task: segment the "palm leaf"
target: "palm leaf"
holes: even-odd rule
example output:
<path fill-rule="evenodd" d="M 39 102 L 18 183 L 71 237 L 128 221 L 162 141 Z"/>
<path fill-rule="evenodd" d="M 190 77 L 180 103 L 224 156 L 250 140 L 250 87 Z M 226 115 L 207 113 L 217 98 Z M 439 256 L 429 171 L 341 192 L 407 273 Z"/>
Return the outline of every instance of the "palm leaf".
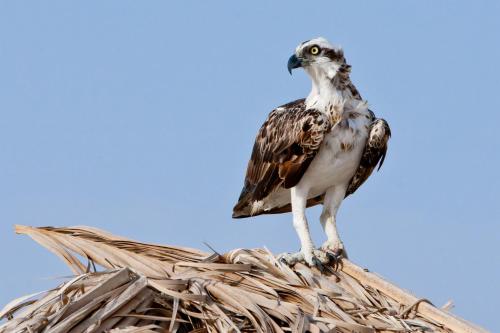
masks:
<path fill-rule="evenodd" d="M 142 243 L 115 236 L 97 229 L 85 227 L 64 228 L 16 226 L 16 232 L 28 235 L 61 258 L 77 276 L 51 291 L 12 302 L 0 312 L 1 316 L 9 319 L 0 328 L 0 333 L 9 332 L 167 332 L 357 332 L 363 333 L 420 331 L 441 332 L 486 332 L 479 328 L 403 291 L 379 277 L 360 268 L 344 259 L 340 270 L 322 273 L 298 263 L 293 269 L 276 261 L 273 255 L 265 249 L 237 249 L 222 255 L 206 253 L 195 249 Z M 103 272 L 90 272 L 95 265 L 105 268 Z"/>

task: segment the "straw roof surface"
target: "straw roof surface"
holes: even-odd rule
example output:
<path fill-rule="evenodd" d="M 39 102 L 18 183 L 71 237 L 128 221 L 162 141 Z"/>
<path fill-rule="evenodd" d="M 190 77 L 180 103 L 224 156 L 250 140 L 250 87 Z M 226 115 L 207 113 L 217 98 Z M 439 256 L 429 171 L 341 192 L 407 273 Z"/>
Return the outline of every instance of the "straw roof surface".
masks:
<path fill-rule="evenodd" d="M 76 276 L 52 290 L 16 299 L 0 310 L 0 319 L 8 318 L 0 328 L 0 333 L 13 332 L 48 332 L 55 333 L 72 332 L 313 332 L 353 332 L 364 333 L 387 332 L 486 332 L 480 328 L 433 306 L 427 300 L 419 299 L 344 259 L 337 270 L 330 268 L 324 273 L 300 264 L 291 268 L 277 261 L 271 253 L 264 249 L 236 249 L 225 254 L 207 253 L 190 248 L 154 245 L 136 242 L 89 227 L 61 228 L 37 228 L 18 226 L 16 232 L 28 235 L 64 260 Z M 105 268 L 98 273 L 96 265 Z"/>

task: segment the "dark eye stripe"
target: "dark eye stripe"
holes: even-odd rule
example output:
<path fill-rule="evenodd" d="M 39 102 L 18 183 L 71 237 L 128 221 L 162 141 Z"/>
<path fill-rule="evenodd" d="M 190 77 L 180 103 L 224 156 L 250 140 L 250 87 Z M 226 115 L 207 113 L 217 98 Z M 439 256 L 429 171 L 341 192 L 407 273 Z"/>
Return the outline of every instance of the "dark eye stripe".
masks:
<path fill-rule="evenodd" d="M 329 58 L 334 61 L 339 62 L 343 61 L 343 58 L 345 62 L 343 51 L 341 50 L 325 49 L 323 53 L 323 55 Z"/>

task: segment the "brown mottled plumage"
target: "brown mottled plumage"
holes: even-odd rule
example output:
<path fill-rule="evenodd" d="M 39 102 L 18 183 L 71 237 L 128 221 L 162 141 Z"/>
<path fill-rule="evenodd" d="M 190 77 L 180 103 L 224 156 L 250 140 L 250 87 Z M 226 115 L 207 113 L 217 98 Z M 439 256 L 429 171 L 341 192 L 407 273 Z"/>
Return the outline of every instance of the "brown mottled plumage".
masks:
<path fill-rule="evenodd" d="M 363 152 L 358 169 L 351 180 L 346 192 L 346 197 L 356 191 L 366 180 L 377 166 L 378 164 L 378 171 L 381 167 L 385 158 L 387 150 L 387 143 L 391 135 L 391 132 L 388 123 L 383 119 L 375 119 L 373 116 L 373 121 L 370 127 L 370 134 Z"/>
<path fill-rule="evenodd" d="M 271 112 L 259 131 L 257 135 L 250 160 L 248 164 L 244 186 L 238 201 L 233 211 L 233 217 L 246 217 L 263 213 L 259 212 L 251 213 L 251 203 L 262 199 L 280 187 L 290 188 L 296 185 L 299 181 L 319 149 L 325 135 L 330 130 L 331 126 L 329 119 L 322 113 L 313 109 L 306 109 L 304 99 L 300 99 L 275 109 Z"/>
<path fill-rule="evenodd" d="M 265 214 L 271 214 L 291 212 L 291 203 L 268 210 L 260 210 L 252 212 L 252 203 L 261 200 L 281 187 L 288 189 L 296 185 L 299 181 L 319 149 L 325 134 L 329 132 L 334 124 L 319 111 L 306 109 L 304 99 L 300 99 L 281 106 L 272 111 L 258 132 L 247 169 L 244 185 L 238 201 L 233 210 L 233 218 L 241 218 Z M 387 122 L 382 119 L 376 119 L 372 112 L 372 123 L 370 127 L 370 135 L 363 153 L 360 164 L 347 189 L 346 196 L 355 192 L 371 174 L 378 163 L 381 168 L 387 149 L 387 143 L 391 133 Z M 323 194 L 307 200 L 307 207 L 323 203 Z M 350 118 L 358 115 L 350 114 Z"/>

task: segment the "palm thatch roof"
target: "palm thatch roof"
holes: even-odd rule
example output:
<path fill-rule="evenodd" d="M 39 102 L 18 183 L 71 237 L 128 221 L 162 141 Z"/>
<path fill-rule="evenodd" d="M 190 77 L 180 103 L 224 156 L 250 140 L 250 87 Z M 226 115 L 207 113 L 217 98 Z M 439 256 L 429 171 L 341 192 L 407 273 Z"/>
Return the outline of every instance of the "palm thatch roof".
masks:
<path fill-rule="evenodd" d="M 46 227 L 40 228 L 17 226 L 16 232 L 28 235 L 64 260 L 76 276 L 51 290 L 17 299 L 6 305 L 0 312 L 0 319 L 7 319 L 0 327 L 0 333 L 13 332 L 48 332 L 55 333 L 72 332 L 317 332 L 353 332 L 364 333 L 387 332 L 487 332 L 482 329 L 430 304 L 427 300 L 417 298 L 347 260 L 343 260 L 337 270 L 332 269 L 323 273 L 300 264 L 291 268 L 281 263 L 266 249 L 236 249 L 225 254 L 207 253 L 190 248 L 154 245 L 136 242 L 89 227 L 59 228 Z"/>

